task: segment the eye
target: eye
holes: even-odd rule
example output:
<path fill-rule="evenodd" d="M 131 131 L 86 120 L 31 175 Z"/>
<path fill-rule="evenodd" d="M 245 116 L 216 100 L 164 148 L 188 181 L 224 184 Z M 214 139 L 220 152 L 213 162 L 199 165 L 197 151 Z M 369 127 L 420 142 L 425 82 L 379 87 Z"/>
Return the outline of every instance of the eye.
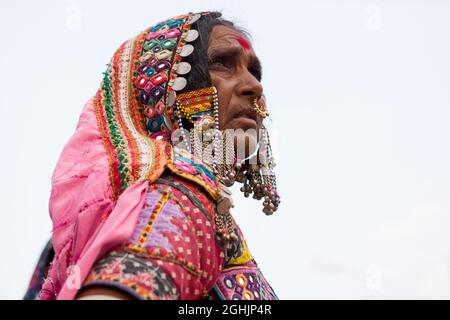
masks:
<path fill-rule="evenodd" d="M 220 57 L 216 57 L 211 59 L 210 59 L 209 63 L 211 67 L 212 66 L 223 68 L 228 68 L 229 66 L 229 64 L 226 60 L 226 59 Z"/>

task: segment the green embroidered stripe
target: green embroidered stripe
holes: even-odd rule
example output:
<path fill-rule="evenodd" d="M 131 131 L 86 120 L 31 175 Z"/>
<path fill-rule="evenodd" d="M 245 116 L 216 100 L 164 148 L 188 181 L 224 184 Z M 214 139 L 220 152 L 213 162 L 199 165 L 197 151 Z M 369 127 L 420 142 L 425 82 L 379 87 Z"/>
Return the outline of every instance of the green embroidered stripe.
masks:
<path fill-rule="evenodd" d="M 104 77 L 102 86 L 104 102 L 104 106 L 109 134 L 109 137 L 116 151 L 114 155 L 116 158 L 118 166 L 119 179 L 120 179 L 119 183 L 121 190 L 117 190 L 121 192 L 127 188 L 132 179 L 130 167 L 130 153 L 126 139 L 117 118 L 119 115 L 116 114 L 114 107 L 115 102 L 114 99 L 112 80 L 115 75 L 113 73 L 113 68 L 109 65 Z"/>

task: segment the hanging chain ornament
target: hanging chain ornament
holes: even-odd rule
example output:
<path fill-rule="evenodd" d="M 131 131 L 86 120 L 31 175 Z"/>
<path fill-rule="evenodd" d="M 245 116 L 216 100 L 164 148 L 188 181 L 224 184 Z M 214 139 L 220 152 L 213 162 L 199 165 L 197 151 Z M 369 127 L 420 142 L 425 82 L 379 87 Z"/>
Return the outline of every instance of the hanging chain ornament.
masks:
<path fill-rule="evenodd" d="M 234 206 L 229 188 L 236 182 L 244 184 L 240 189 L 244 194 L 245 198 L 251 196 L 258 200 L 263 199 L 263 212 L 267 215 L 273 214 L 279 206 L 280 198 L 277 191 L 275 174 L 273 170 L 275 166 L 267 128 L 263 126 L 260 136 L 256 161 L 242 160 L 236 159 L 234 147 L 234 134 L 219 131 L 219 103 L 216 87 L 211 87 L 178 95 L 176 103 L 179 127 L 183 130 L 182 117 L 188 119 L 194 126 L 190 133 L 190 139 L 184 138 L 191 147 L 189 149 L 194 156 L 210 167 L 217 178 L 220 191 L 217 201 L 217 210 L 214 221 L 218 235 L 224 242 L 231 253 L 238 237 L 235 223 L 230 211 Z M 253 101 L 254 109 L 258 116 L 263 119 L 269 116 L 268 111 L 257 104 L 258 100 L 256 97 Z"/>
<path fill-rule="evenodd" d="M 216 208 L 217 210 L 214 221 L 218 235 L 226 245 L 231 255 L 232 249 L 237 245 L 233 243 L 238 239 L 235 224 L 230 212 L 231 208 L 234 207 L 230 192 L 226 186 L 233 184 L 225 179 L 225 184 L 222 177 L 224 177 L 227 171 L 232 179 L 234 172 L 224 167 L 223 157 L 230 157 L 229 147 L 224 149 L 223 137 L 219 129 L 219 105 L 216 87 L 210 87 L 178 95 L 176 103 L 179 128 L 184 131 L 182 120 L 183 117 L 187 119 L 194 124 L 193 128 L 190 132 L 190 137 L 189 141 L 191 146 L 190 150 L 193 156 L 212 168 L 214 175 L 218 177 L 218 185 L 220 190 Z M 227 148 L 228 154 L 222 154 Z"/>

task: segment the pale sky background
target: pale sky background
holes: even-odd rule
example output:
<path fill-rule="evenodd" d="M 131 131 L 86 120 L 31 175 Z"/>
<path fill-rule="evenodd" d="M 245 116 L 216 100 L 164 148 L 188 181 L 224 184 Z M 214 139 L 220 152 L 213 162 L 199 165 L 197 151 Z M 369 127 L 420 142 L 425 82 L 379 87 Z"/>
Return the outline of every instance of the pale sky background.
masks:
<path fill-rule="evenodd" d="M 114 51 L 123 41 L 161 20 L 190 11 L 218 9 L 228 18 L 249 30 L 253 36 L 255 49 L 264 66 L 263 83 L 273 120 L 272 127 L 278 161 L 278 183 L 282 198 L 281 210 L 271 217 L 264 216 L 254 200 L 243 200 L 237 188 L 235 215 L 263 272 L 281 299 L 450 298 L 450 125 L 450 1 L 241 1 L 173 1 L 166 7 L 159 1 L 30 1 L 0 1 L 0 120 L 1 153 L 0 164 L 0 240 L 2 244 L 0 299 L 21 299 L 39 254 L 50 234 L 51 225 L 47 210 L 51 175 L 61 150 L 73 132 L 83 105 L 97 90 L 105 67 Z"/>

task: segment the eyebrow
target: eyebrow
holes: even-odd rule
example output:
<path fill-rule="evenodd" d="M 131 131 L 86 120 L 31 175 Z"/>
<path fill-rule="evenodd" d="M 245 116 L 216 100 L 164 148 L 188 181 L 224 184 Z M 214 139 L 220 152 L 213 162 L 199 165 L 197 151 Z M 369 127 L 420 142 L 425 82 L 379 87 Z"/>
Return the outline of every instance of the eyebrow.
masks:
<path fill-rule="evenodd" d="M 243 47 L 239 47 L 235 46 L 237 47 L 227 47 L 213 48 L 209 50 L 208 51 L 208 57 L 211 58 L 221 57 L 224 58 L 234 58 L 242 54 L 243 52 Z"/>
<path fill-rule="evenodd" d="M 244 53 L 244 49 L 240 46 L 231 47 L 211 48 L 208 52 L 208 59 L 211 60 L 217 57 L 219 57 L 230 60 L 234 59 L 240 55 Z M 262 74 L 262 66 L 261 62 L 257 56 L 251 54 L 248 68 L 256 72 L 258 80 L 261 80 Z"/>

